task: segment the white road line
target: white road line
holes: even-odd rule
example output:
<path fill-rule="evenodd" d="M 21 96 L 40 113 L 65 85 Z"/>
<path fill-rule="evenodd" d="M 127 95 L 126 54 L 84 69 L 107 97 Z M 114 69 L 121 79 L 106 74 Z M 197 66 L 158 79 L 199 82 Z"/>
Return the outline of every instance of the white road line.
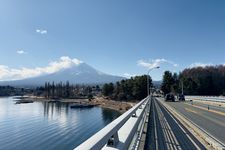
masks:
<path fill-rule="evenodd" d="M 174 149 L 174 150 L 178 148 L 175 146 L 180 144 L 178 142 L 176 143 L 173 137 L 175 137 L 173 134 L 171 129 L 164 115 L 159 107 L 157 103 L 154 104 L 156 104 L 156 108 L 158 113 L 161 117 L 163 121 L 165 127 L 164 129 L 167 134 L 167 135 L 169 142 L 169 146 L 171 146 L 166 148 L 170 149 Z"/>
<path fill-rule="evenodd" d="M 181 129 L 190 140 L 195 146 L 198 150 L 200 150 L 200 148 L 198 146 L 193 140 L 185 131 L 183 128 L 183 127 L 180 126 L 180 125 L 170 113 L 167 109 L 165 109 L 168 113 L 173 119 Z"/>
<path fill-rule="evenodd" d="M 159 104 L 156 104 L 158 109 L 159 109 L 159 112 L 163 117 L 165 121 L 165 123 L 167 127 L 167 131 L 171 140 L 171 142 L 173 149 L 177 149 L 177 147 L 179 144 L 179 143 L 176 139 L 175 135 L 174 135 L 170 126 L 168 122 L 161 109 L 158 105 Z"/>
<path fill-rule="evenodd" d="M 160 115 L 159 117 L 160 123 L 162 127 L 162 132 L 163 132 L 166 144 L 166 147 L 169 148 L 170 148 L 170 145 L 171 143 L 169 139 L 169 134 L 168 136 L 167 130 L 165 125 L 165 121 L 163 117 L 163 116 Z"/>
<path fill-rule="evenodd" d="M 153 111 L 154 125 L 155 129 L 154 127 L 155 136 L 155 140 L 156 150 L 158 150 L 158 139 L 156 126 L 156 122 L 155 115 L 155 111 Z M 155 107 L 154 104 L 153 107 Z"/>

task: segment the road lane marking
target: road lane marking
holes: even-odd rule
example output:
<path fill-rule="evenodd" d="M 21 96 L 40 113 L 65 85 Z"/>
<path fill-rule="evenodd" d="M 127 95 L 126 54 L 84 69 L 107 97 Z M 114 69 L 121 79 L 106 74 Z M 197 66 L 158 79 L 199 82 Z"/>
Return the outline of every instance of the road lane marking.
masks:
<path fill-rule="evenodd" d="M 169 114 L 174 120 L 181 129 L 186 135 L 195 146 L 198 150 L 201 150 L 197 144 L 195 142 L 184 129 L 177 121 L 171 114 Z M 197 112 L 191 110 L 192 112 L 197 113 Z M 187 107 L 187 109 L 188 109 L 188 108 Z M 167 110 L 166 109 L 166 111 L 167 111 Z M 168 110 L 168 112 L 169 112 L 169 111 Z"/>
<path fill-rule="evenodd" d="M 182 123 L 178 123 L 174 116 L 172 116 L 171 112 L 167 110 L 165 106 L 160 102 L 158 100 L 157 104 L 158 110 L 159 108 L 160 114 L 161 112 L 163 116 L 165 114 L 163 113 L 161 108 L 158 106 L 161 105 L 164 109 L 165 107 L 165 110 L 176 123 L 182 131 L 187 137 L 190 141 L 195 147 L 197 150 L 201 150 L 201 149 L 198 145 L 189 135 L 185 130 L 184 127 L 181 126 Z M 174 131 L 172 130 L 170 125 L 168 123 L 166 117 L 165 120 L 169 129 L 170 137 L 175 145 L 172 146 L 175 146 L 175 149 L 181 150 L 181 147 L 178 141 L 177 140 L 176 136 L 174 135 Z M 167 149 L 173 149 L 171 148 L 167 147 L 169 148 Z M 192 134 L 191 132 L 190 134 Z"/>
<path fill-rule="evenodd" d="M 154 127 L 155 139 L 155 143 L 156 141 L 155 145 L 156 143 L 155 148 L 158 150 L 158 138 L 156 126 L 156 117 L 155 119 L 156 115 L 155 117 L 155 111 L 153 113 L 154 124 L 155 128 Z M 155 108 L 155 106 L 153 104 L 154 110 Z"/>
<path fill-rule="evenodd" d="M 167 121 L 164 115 L 162 114 L 161 114 L 160 110 L 156 110 L 158 111 L 158 115 L 159 113 L 160 115 L 163 119 L 161 123 L 162 124 L 163 122 L 164 126 L 164 132 L 166 132 L 168 142 L 169 146 L 168 144 L 167 148 L 172 150 L 173 149 L 175 148 L 173 146 L 174 144 L 171 137 L 170 132 L 169 125 L 168 127 Z M 157 109 L 159 109 L 158 107 Z"/>
<path fill-rule="evenodd" d="M 164 124 L 164 121 L 162 120 L 160 120 L 160 123 L 162 127 L 162 131 L 165 139 L 166 146 L 168 149 L 169 145 L 169 140 L 166 132 L 166 128 Z"/>
<path fill-rule="evenodd" d="M 171 114 L 171 112 L 169 112 L 169 111 L 165 109 L 167 112 L 176 123 L 183 132 L 184 134 L 185 132 L 185 134 L 188 138 L 194 145 L 197 149 L 198 150 L 200 150 L 200 148 L 195 142 L 183 128 L 176 120 Z M 189 110 L 195 113 L 197 113 L 197 112 L 190 109 Z M 179 149 L 181 149 L 180 145 L 178 148 Z M 175 138 L 175 135 L 174 136 Z M 177 142 L 178 144 L 178 141 Z"/>
<path fill-rule="evenodd" d="M 191 109 L 185 107 L 185 111 L 186 110 L 193 113 L 198 114 L 197 112 Z"/>
<path fill-rule="evenodd" d="M 168 122 L 166 116 L 165 118 L 163 111 L 162 113 L 162 109 L 158 106 L 161 105 L 157 102 L 155 103 L 157 107 L 156 108 L 158 109 L 158 113 L 162 116 L 163 116 L 163 117 L 165 124 L 166 128 L 165 132 L 168 132 L 168 136 L 170 140 L 170 146 L 173 146 L 171 147 L 166 147 L 169 149 L 181 150 L 181 147 L 178 141 L 176 136 L 175 136 L 174 132 L 171 128 L 171 127 Z M 176 121 L 175 119 L 174 121 Z"/>
<path fill-rule="evenodd" d="M 161 118 L 160 123 L 162 127 L 162 129 L 164 136 L 166 144 L 166 146 L 169 150 L 169 147 L 171 150 L 170 146 L 171 142 L 170 141 L 169 136 L 167 132 L 168 129 L 167 128 L 165 125 L 165 121 L 163 117 L 164 116 L 160 116 Z"/>
<path fill-rule="evenodd" d="M 225 116 L 225 113 L 218 111 L 210 109 L 208 110 L 209 109 L 201 106 L 199 106 L 193 105 L 185 103 L 187 105 L 189 105 L 200 109 L 205 110 L 209 112 L 215 113 L 220 115 Z"/>

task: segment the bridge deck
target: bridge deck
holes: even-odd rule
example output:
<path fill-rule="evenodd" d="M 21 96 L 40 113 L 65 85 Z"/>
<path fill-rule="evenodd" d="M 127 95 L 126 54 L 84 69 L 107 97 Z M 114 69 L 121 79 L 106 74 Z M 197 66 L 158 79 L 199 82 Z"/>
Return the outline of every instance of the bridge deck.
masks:
<path fill-rule="evenodd" d="M 169 150 L 174 150 L 181 149 L 186 150 L 193 149 L 191 150 L 200 149 L 206 149 L 187 129 L 183 127 L 183 126 L 166 108 L 160 103 L 155 99 L 153 99 L 150 112 L 147 136 L 144 149 L 148 150 L 152 149 Z"/>
<path fill-rule="evenodd" d="M 208 104 L 197 103 L 195 102 L 193 106 L 190 102 L 166 102 L 161 98 L 154 98 L 147 97 L 136 105 L 90 138 L 75 149 L 77 150 L 90 149 L 104 149 L 117 150 L 121 149 L 158 150 L 190 150 L 212 148 L 212 147 L 217 148 L 224 149 L 224 130 L 224 123 L 225 119 L 224 110 L 217 106 L 210 106 L 210 110 L 208 110 Z"/>
<path fill-rule="evenodd" d="M 207 105 L 200 103 L 194 101 L 192 106 L 192 103 L 187 101 L 188 102 L 182 102 L 170 103 L 166 103 L 178 112 L 189 119 L 197 125 L 213 136 L 222 143 L 225 143 L 225 113 L 224 108 L 220 108 L 218 105 L 216 108 L 216 106 Z M 208 111 L 208 106 L 209 106 L 209 110 Z"/>

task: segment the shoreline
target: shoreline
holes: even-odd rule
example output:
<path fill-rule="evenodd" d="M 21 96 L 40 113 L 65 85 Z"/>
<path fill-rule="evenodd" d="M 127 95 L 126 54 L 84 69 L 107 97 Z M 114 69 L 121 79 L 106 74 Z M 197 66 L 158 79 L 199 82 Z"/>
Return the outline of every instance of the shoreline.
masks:
<path fill-rule="evenodd" d="M 24 101 L 43 102 L 54 102 L 69 103 L 73 103 L 88 104 L 102 107 L 103 108 L 111 109 L 120 112 L 122 114 L 131 108 L 137 103 L 135 102 L 131 102 L 117 101 L 109 99 L 107 99 L 103 97 L 95 97 L 90 101 L 87 99 L 53 99 L 47 99 L 44 97 L 26 96 L 25 97 L 25 98 L 20 99 Z"/>

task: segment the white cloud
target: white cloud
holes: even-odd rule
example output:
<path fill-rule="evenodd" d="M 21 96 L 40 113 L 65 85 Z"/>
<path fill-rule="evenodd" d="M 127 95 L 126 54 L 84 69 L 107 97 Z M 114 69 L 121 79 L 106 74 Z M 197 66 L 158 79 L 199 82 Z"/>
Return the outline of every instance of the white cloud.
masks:
<path fill-rule="evenodd" d="M 192 63 L 190 66 L 190 68 L 200 67 L 204 67 L 203 68 L 207 66 L 212 66 L 214 64 L 210 63 L 206 63 L 196 62 L 197 63 Z"/>
<path fill-rule="evenodd" d="M 160 66 L 161 64 L 166 63 L 173 65 L 174 67 L 178 67 L 178 64 L 175 63 L 171 61 L 164 59 L 156 59 L 152 60 L 150 62 L 146 62 L 145 60 L 140 60 L 137 62 L 139 66 L 141 66 L 145 67 L 149 69 L 155 68 Z"/>
<path fill-rule="evenodd" d="M 36 33 L 43 34 L 47 34 L 47 30 L 40 29 L 36 29 Z"/>
<path fill-rule="evenodd" d="M 18 50 L 17 53 L 18 54 L 25 54 L 26 52 L 22 50 Z"/>
<path fill-rule="evenodd" d="M 19 69 L 10 68 L 10 67 L 4 65 L 0 65 L 0 81 L 9 80 L 16 80 L 23 79 L 27 78 L 34 77 L 46 74 L 49 74 L 60 71 L 60 70 L 72 67 L 73 66 L 78 65 L 83 62 L 75 58 L 73 59 L 67 56 L 63 56 L 57 61 L 50 62 L 46 67 L 27 68 L 24 67 Z"/>
<path fill-rule="evenodd" d="M 133 74 L 125 73 L 122 75 L 126 78 L 129 78 L 137 76 L 137 74 Z"/>

